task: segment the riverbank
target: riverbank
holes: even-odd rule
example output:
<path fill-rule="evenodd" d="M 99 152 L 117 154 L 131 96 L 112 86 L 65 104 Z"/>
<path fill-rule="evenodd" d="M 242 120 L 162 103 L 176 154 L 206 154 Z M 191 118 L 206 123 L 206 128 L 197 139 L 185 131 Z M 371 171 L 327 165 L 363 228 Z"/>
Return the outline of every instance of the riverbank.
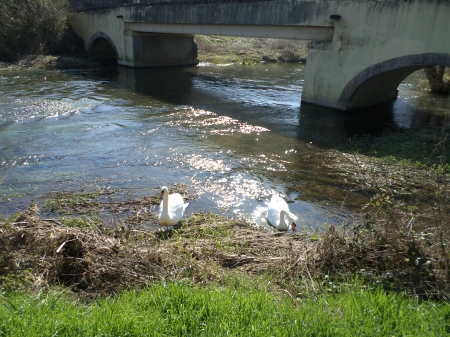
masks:
<path fill-rule="evenodd" d="M 200 64 L 225 65 L 237 64 L 252 65 L 263 63 L 306 63 L 307 59 L 307 41 L 251 38 L 197 35 L 194 37 L 198 47 L 198 56 Z M 15 63 L 0 63 L 0 71 L 15 71 L 35 69 L 60 70 L 79 68 L 92 68 L 101 67 L 101 64 L 89 60 L 87 54 L 82 55 L 80 51 L 80 56 L 60 55 L 27 55 L 23 56 Z M 430 85 L 425 73 L 421 71 L 412 84 L 424 91 L 430 91 Z"/>
<path fill-rule="evenodd" d="M 243 330 L 252 328 L 246 322 L 250 319 L 255 328 L 253 335 L 262 337 L 275 330 L 280 335 L 298 334 L 331 335 L 360 334 L 374 335 L 373 331 L 380 331 L 380 336 L 408 331 L 413 335 L 441 336 L 448 332 L 447 318 L 450 313 L 448 262 L 449 232 L 448 225 L 448 176 L 443 165 L 428 166 L 401 155 L 401 147 L 423 133 L 429 135 L 416 140 L 430 146 L 428 153 L 442 154 L 443 143 L 432 145 L 433 133 L 429 131 L 362 139 L 355 143 L 352 152 L 333 150 L 328 158 L 324 158 L 323 171 L 340 176 L 350 193 L 367 193 L 372 196 L 359 221 L 341 226 L 327 225 L 327 231 L 290 233 L 262 231 L 249 222 L 205 213 L 188 216 L 178 229 L 160 232 L 146 230 L 146 224 L 156 223 L 156 212 L 159 201 L 157 193 L 141 198 L 123 197 L 128 191 L 117 189 L 92 189 L 85 186 L 83 190 L 52 193 L 36 199 L 40 208 L 33 204 L 24 212 L 0 221 L 0 304 L 0 330 L 14 335 L 18 330 L 23 337 L 61 332 L 62 325 L 69 334 L 90 336 L 117 331 L 138 335 L 150 334 L 163 336 L 175 332 L 200 336 L 226 330 L 231 335 L 240 335 Z M 175 186 L 175 190 L 183 194 L 187 201 L 197 197 L 188 193 L 189 186 Z M 113 226 L 102 220 L 106 212 L 120 220 Z M 153 325 L 147 317 L 158 317 Z"/>
<path fill-rule="evenodd" d="M 233 37 L 211 36 L 197 35 L 195 38 L 198 48 L 198 57 L 201 63 L 222 64 L 243 64 L 250 65 L 265 62 L 282 62 L 305 63 L 307 56 L 307 42 L 303 41 L 281 40 L 275 39 L 239 38 Z M 76 56 L 64 55 L 60 56 L 50 55 L 27 55 L 22 57 L 16 63 L 0 63 L 0 70 L 7 70 L 11 71 L 37 69 L 63 69 L 95 67 L 101 66 L 98 63 L 90 61 L 87 55 L 81 56 Z"/>
<path fill-rule="evenodd" d="M 339 175 L 352 193 L 365 193 L 371 196 L 370 201 L 362 210 L 361 218 L 352 223 L 336 226 L 328 223 L 326 232 L 300 232 L 291 234 L 264 231 L 249 222 L 238 219 L 229 219 L 213 214 L 197 214 L 185 219 L 179 229 L 155 232 L 147 230 L 148 225 L 156 225 L 156 213 L 160 201 L 157 194 L 141 198 L 122 198 L 127 194 L 125 190 L 96 188 L 48 194 L 41 198 L 38 205 L 32 204 L 25 212 L 0 221 L 0 272 L 3 290 L 22 288 L 35 291 L 49 290 L 59 284 L 87 298 L 106 296 L 128 289 L 142 289 L 157 280 L 177 282 L 187 279 L 196 284 L 216 286 L 228 283 L 230 279 L 250 279 L 270 285 L 267 290 L 276 292 L 282 289 L 293 296 L 322 292 L 333 284 L 338 285 L 357 276 L 366 282 L 421 298 L 450 300 L 450 287 L 448 249 L 450 242 L 448 199 L 450 193 L 449 160 L 445 153 L 449 144 L 447 132 L 437 133 L 433 128 L 385 134 L 378 137 L 355 139 L 351 149 L 337 149 L 324 159 L 323 168 L 330 175 Z M 189 186 L 179 185 L 170 189 L 182 194 L 187 201 L 195 199 L 195 195 L 189 195 Z M 105 214 L 123 219 L 112 228 L 103 221 Z"/>
<path fill-rule="evenodd" d="M 198 48 L 198 57 L 201 63 L 224 64 L 245 64 L 250 65 L 265 62 L 276 62 L 305 63 L 307 58 L 307 41 L 271 39 L 230 37 L 222 36 L 214 36 L 196 35 L 195 38 Z"/>
<path fill-rule="evenodd" d="M 187 217 L 177 229 L 153 232 L 146 230 L 144 223 L 156 222 L 157 195 L 136 199 L 119 200 L 120 190 L 104 190 L 54 193 L 45 196 L 42 209 L 33 204 L 24 212 L 0 221 L 0 304 L 0 330 L 14 335 L 16 331 L 25 336 L 59 333 L 63 327 L 68 334 L 91 336 L 116 332 L 143 335 L 150 333 L 155 336 L 178 335 L 238 335 L 247 330 L 254 336 L 302 334 L 322 336 L 355 334 L 364 335 L 408 334 L 414 336 L 442 336 L 450 331 L 447 320 L 450 310 L 445 259 L 435 248 L 439 243 L 448 242 L 447 221 L 442 217 L 440 242 L 432 226 L 421 232 L 408 219 L 391 217 L 401 214 L 395 210 L 398 200 L 389 198 L 388 185 L 378 188 L 364 221 L 350 226 L 336 227 L 330 224 L 324 233 L 305 232 L 291 233 L 261 231 L 248 222 L 204 213 Z M 130 214 L 120 225 L 109 227 L 101 219 L 101 213 L 105 211 Z M 187 186 L 179 186 L 175 188 L 188 200 L 195 198 L 187 192 Z M 356 166 L 367 174 L 367 160 Z M 380 163 L 374 161 L 370 169 L 375 171 Z M 447 177 L 441 175 L 442 183 L 446 185 Z"/>
<path fill-rule="evenodd" d="M 198 57 L 200 64 L 226 65 L 237 64 L 252 65 L 262 63 L 306 63 L 308 51 L 307 47 L 308 41 L 235 37 L 219 36 L 196 35 L 195 39 L 198 49 Z M 100 67 L 101 64 L 91 61 L 86 54 L 81 56 L 59 55 L 28 55 L 22 56 L 16 63 L 0 63 L 0 71 L 12 71 L 36 69 L 59 70 L 78 68 L 91 68 Z M 427 79 L 425 72 L 421 71 L 419 76 L 416 76 L 414 85 L 422 90 L 426 91 L 430 91 L 430 85 Z"/>
<path fill-rule="evenodd" d="M 0 71 L 18 71 L 22 70 L 43 69 L 51 70 L 62 69 L 84 68 L 91 67 L 98 67 L 99 64 L 89 61 L 87 57 L 65 56 L 41 55 L 27 55 L 20 58 L 17 62 L 13 63 L 0 63 Z"/>

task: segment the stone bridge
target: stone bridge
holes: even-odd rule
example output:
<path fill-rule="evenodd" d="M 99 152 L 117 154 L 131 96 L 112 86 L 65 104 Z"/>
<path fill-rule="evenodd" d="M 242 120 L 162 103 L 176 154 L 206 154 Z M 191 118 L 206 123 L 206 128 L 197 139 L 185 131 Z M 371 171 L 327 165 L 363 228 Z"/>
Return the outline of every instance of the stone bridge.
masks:
<path fill-rule="evenodd" d="M 197 49 L 193 38 L 195 34 L 310 40 L 301 101 L 304 102 L 344 110 L 358 108 L 395 99 L 397 95 L 397 87 L 406 76 L 415 71 L 430 65 L 450 65 L 450 30 L 448 24 L 450 16 L 450 0 L 148 0 L 71 0 L 72 7 L 77 11 L 72 21 L 72 27 L 84 41 L 85 47 L 93 58 L 115 58 L 119 65 L 133 67 L 192 65 L 197 63 Z"/>

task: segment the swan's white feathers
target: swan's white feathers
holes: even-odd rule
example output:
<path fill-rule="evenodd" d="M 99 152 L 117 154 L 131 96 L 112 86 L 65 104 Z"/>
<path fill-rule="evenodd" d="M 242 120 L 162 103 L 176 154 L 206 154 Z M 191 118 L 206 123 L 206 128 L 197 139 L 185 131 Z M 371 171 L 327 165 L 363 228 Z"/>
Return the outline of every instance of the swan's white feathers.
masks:
<path fill-rule="evenodd" d="M 159 224 L 163 226 L 171 226 L 175 225 L 182 220 L 184 212 L 189 203 L 184 203 L 182 196 L 178 193 L 169 194 L 168 188 L 164 186 L 161 189 L 161 194 L 162 200 L 159 207 L 158 220 Z"/>
<path fill-rule="evenodd" d="M 267 219 L 270 224 L 277 229 L 285 231 L 292 227 L 293 231 L 295 229 L 297 218 L 294 214 L 290 212 L 288 205 L 284 199 L 277 195 L 273 195 L 268 205 L 267 214 Z"/>

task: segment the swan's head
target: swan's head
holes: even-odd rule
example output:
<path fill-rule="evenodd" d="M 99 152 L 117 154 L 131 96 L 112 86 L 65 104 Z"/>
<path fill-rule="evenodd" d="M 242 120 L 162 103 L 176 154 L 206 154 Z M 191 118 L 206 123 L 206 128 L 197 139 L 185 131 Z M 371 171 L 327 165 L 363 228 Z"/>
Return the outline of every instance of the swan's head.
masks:
<path fill-rule="evenodd" d="M 162 186 L 161 188 L 160 199 L 163 199 L 165 191 L 166 192 L 168 192 L 168 188 L 166 186 Z"/>
<path fill-rule="evenodd" d="M 291 228 L 294 233 L 296 230 L 296 226 L 297 226 L 295 222 L 292 222 L 291 224 Z"/>
<path fill-rule="evenodd" d="M 289 220 L 290 226 L 293 232 L 297 231 L 296 230 L 296 226 L 297 226 L 295 222 L 299 219 L 298 218 L 296 215 L 289 212 L 290 213 L 287 213 L 288 218 Z"/>

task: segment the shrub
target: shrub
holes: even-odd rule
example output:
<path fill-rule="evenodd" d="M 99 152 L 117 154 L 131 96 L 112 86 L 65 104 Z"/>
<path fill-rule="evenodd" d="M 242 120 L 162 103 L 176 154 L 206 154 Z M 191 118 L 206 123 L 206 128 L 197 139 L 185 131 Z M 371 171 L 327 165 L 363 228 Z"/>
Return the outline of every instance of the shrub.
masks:
<path fill-rule="evenodd" d="M 15 61 L 21 56 L 27 54 L 42 53 L 46 53 L 59 43 L 68 26 L 67 21 L 70 11 L 69 1 L 65 0 L 24 0 L 20 1 L 12 0 L 3 0 L 0 4 L 0 38 L 0 60 L 11 62 Z"/>
<path fill-rule="evenodd" d="M 344 279 L 356 274 L 368 279 L 376 279 L 390 289 L 406 292 L 424 298 L 437 298 L 450 301 L 450 184 L 448 148 L 449 144 L 447 128 L 443 127 L 440 135 L 435 134 L 436 130 L 424 128 L 387 134 L 382 137 L 361 138 L 353 141 L 354 154 L 346 155 L 348 166 L 341 166 L 342 173 L 346 173 L 347 179 L 355 179 L 356 188 L 352 192 L 364 193 L 372 197 L 363 209 L 362 219 L 357 221 L 357 225 L 337 227 L 330 226 L 324 236 L 319 248 L 321 259 L 316 265 L 333 279 Z M 443 126 L 448 125 L 444 119 Z"/>

